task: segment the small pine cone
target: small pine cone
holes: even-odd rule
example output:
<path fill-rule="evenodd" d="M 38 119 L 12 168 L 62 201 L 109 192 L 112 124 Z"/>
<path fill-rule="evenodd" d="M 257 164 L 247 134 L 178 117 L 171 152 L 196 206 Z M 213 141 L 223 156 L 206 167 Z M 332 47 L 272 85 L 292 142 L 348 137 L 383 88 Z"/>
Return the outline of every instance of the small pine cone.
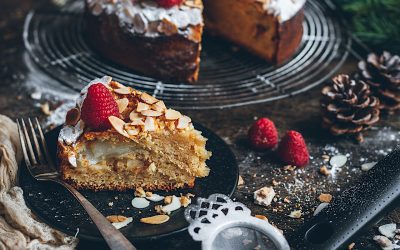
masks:
<path fill-rule="evenodd" d="M 371 89 L 376 97 L 378 97 L 380 101 L 380 109 L 386 110 L 390 112 L 400 109 L 400 57 L 397 55 L 392 55 L 388 52 L 385 51 L 380 57 L 373 53 L 369 54 L 366 61 L 360 61 L 358 65 L 360 71 L 360 75 L 361 79 L 371 86 Z"/>
<path fill-rule="evenodd" d="M 322 95 L 321 104 L 323 120 L 323 127 L 329 129 L 332 134 L 335 135 L 351 134 L 356 136 L 357 140 L 362 141 L 363 139 L 361 132 L 369 127 L 379 121 L 380 110 L 379 109 L 379 101 L 376 97 L 372 96 L 369 86 L 365 82 L 353 80 L 347 75 L 338 75 L 331 80 L 333 81 L 322 89 Z"/>

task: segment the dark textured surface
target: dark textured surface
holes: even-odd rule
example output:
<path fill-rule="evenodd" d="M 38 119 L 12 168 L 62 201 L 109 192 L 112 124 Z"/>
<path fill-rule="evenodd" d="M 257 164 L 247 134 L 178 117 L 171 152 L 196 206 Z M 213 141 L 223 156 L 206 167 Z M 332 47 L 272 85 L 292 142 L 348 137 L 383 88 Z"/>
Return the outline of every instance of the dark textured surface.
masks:
<path fill-rule="evenodd" d="M 352 185 L 363 173 L 359 167 L 361 163 L 380 159 L 399 143 L 400 119 L 398 115 L 389 116 L 385 115 L 377 128 L 365 134 L 366 140 L 363 144 L 359 145 L 349 138 L 334 138 L 327 135 L 320 127 L 320 117 L 319 108 L 320 88 L 319 87 L 295 97 L 266 104 L 255 105 L 232 109 L 187 112 L 194 120 L 198 121 L 211 129 L 225 140 L 232 148 L 238 160 L 241 174 L 247 184 L 239 189 L 234 195 L 237 200 L 246 204 L 256 214 L 264 214 L 286 233 L 296 230 L 303 221 L 289 218 L 287 214 L 295 208 L 300 206 L 307 218 L 311 216 L 313 210 L 319 203 L 317 197 L 321 192 L 330 193 L 334 196 L 348 186 Z M 13 0 L 1 1 L 0 8 L 0 77 L 0 113 L 16 118 L 20 116 L 32 116 L 36 115 L 45 118 L 38 107 L 38 103 L 43 103 L 47 96 L 42 97 L 40 101 L 29 99 L 33 83 L 38 84 L 41 80 L 29 65 L 24 50 L 21 37 L 23 20 L 26 11 L 43 1 Z M 252 124 L 254 117 L 267 116 L 274 120 L 282 135 L 288 129 L 294 129 L 302 132 L 310 148 L 310 152 L 313 159 L 310 165 L 303 170 L 297 170 L 293 173 L 280 169 L 284 165 L 275 160 L 273 153 L 253 151 L 247 144 L 246 139 L 247 128 Z M 272 178 L 282 183 L 274 188 L 280 197 L 288 196 L 292 202 L 290 204 L 274 202 L 272 207 L 265 208 L 253 204 L 252 191 L 267 185 L 271 185 Z M 151 241 L 138 245 L 138 249 L 199 249 L 199 244 L 193 242 L 185 232 L 181 234 L 161 241 Z M 319 167 L 324 164 L 322 154 L 334 155 L 338 152 L 349 155 L 349 164 L 340 171 L 335 178 L 322 176 L 318 172 Z M 355 239 L 357 249 L 378 249 L 372 239 L 373 235 L 377 233 L 377 227 L 372 227 Z M 400 223 L 400 211 L 394 211 L 384 218 L 380 224 L 391 222 Z M 81 240 L 80 249 L 103 249 L 103 245 Z M 340 73 L 351 72 L 356 69 L 356 61 L 349 58 Z M 59 104 L 56 98 L 53 102 L 52 109 Z"/>
<path fill-rule="evenodd" d="M 24 191 L 25 198 L 29 207 L 45 221 L 51 225 L 71 235 L 75 234 L 79 227 L 79 233 L 82 238 L 94 240 L 100 240 L 102 239 L 100 234 L 84 210 L 74 198 L 69 194 L 67 190 L 57 184 L 46 182 L 37 182 L 31 177 L 24 167 L 20 173 L 20 185 Z M 187 227 L 187 223 L 183 215 L 183 208 L 171 213 L 169 222 L 159 225 L 148 225 L 139 222 L 140 218 L 152 216 L 156 214 L 154 206 L 159 204 L 163 205 L 163 201 L 155 203 L 151 202 L 147 208 L 143 209 L 136 209 L 132 207 L 131 202 L 134 197 L 132 190 L 124 192 L 111 192 L 107 191 L 97 192 L 88 190 L 80 192 L 104 215 L 123 215 L 127 217 L 133 217 L 133 222 L 121 230 L 126 237 L 134 241 L 153 239 L 168 235 L 183 230 Z M 172 192 L 155 192 L 164 196 L 185 194 L 190 193 L 194 194 L 193 203 L 195 203 L 197 197 L 207 197 L 215 193 L 219 193 L 231 196 L 235 189 L 238 177 L 238 168 L 235 157 L 229 147 L 224 141 L 207 129 L 195 123 L 195 127 L 208 139 L 207 146 L 207 150 L 213 152 L 212 158 L 206 162 L 210 170 L 210 175 L 204 178 L 197 179 L 193 188 L 180 189 Z M 60 127 L 58 127 L 46 134 L 46 140 L 52 155 L 55 159 L 56 153 L 54 150 L 57 146 L 56 144 Z"/>

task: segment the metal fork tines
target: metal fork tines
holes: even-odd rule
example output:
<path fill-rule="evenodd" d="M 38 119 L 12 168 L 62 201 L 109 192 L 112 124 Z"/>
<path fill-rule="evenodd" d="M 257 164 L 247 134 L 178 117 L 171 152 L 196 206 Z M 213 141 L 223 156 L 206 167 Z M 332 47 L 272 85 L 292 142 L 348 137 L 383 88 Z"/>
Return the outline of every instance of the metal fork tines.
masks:
<path fill-rule="evenodd" d="M 59 174 L 50 156 L 46 142 L 41 127 L 37 118 L 34 118 L 34 123 L 29 117 L 27 124 L 23 118 L 17 119 L 17 123 L 22 150 L 23 156 L 27 167 L 32 176 L 36 179 L 41 180 L 50 180 L 48 179 L 58 178 Z"/>

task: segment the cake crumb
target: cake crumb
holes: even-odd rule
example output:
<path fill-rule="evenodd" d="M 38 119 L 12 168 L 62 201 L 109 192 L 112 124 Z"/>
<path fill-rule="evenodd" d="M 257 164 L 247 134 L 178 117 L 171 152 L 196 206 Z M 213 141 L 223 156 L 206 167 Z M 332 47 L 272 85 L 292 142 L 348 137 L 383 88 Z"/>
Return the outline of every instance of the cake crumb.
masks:
<path fill-rule="evenodd" d="M 322 193 L 318 198 L 320 202 L 326 203 L 330 203 L 330 202 L 332 199 L 332 195 L 328 194 Z"/>
<path fill-rule="evenodd" d="M 239 175 L 238 181 L 237 185 L 240 186 L 244 185 L 245 183 L 241 175 Z"/>
<path fill-rule="evenodd" d="M 113 202 L 109 202 L 108 205 L 110 207 L 112 207 L 114 203 Z"/>
<path fill-rule="evenodd" d="M 279 184 L 274 178 L 272 181 L 272 185 L 275 186 L 277 186 Z"/>
<path fill-rule="evenodd" d="M 325 165 L 321 167 L 319 171 L 320 173 L 326 176 L 329 176 L 331 174 L 329 169 L 325 166 Z"/>
<path fill-rule="evenodd" d="M 302 214 L 302 211 L 300 210 L 294 210 L 296 211 L 292 211 L 288 216 L 292 218 L 298 219 L 301 218 Z"/>
<path fill-rule="evenodd" d="M 286 171 L 294 171 L 296 168 L 296 166 L 291 165 L 287 165 L 282 168 Z"/>
<path fill-rule="evenodd" d="M 146 197 L 146 193 L 142 187 L 138 187 L 135 191 L 134 195 L 137 197 Z"/>
<path fill-rule="evenodd" d="M 260 189 L 255 191 L 254 194 L 254 200 L 255 204 L 261 205 L 264 206 L 269 206 L 271 203 L 275 195 L 275 192 L 273 188 L 271 187 L 264 187 Z"/>
<path fill-rule="evenodd" d="M 349 244 L 347 249 L 349 250 L 353 250 L 355 245 L 355 243 L 353 242 L 350 244 Z"/>

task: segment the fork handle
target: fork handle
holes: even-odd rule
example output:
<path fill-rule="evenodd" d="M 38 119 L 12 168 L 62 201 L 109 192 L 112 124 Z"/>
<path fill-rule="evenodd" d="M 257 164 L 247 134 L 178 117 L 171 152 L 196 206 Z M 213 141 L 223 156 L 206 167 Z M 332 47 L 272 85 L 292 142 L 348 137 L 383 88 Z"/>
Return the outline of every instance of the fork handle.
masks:
<path fill-rule="evenodd" d="M 107 243 L 111 250 L 137 250 L 131 243 L 131 242 L 127 240 L 125 236 L 108 221 L 89 201 L 81 194 L 74 188 L 70 185 L 60 180 L 53 180 L 67 188 L 80 203 L 86 211 L 99 230 L 101 234 Z"/>

